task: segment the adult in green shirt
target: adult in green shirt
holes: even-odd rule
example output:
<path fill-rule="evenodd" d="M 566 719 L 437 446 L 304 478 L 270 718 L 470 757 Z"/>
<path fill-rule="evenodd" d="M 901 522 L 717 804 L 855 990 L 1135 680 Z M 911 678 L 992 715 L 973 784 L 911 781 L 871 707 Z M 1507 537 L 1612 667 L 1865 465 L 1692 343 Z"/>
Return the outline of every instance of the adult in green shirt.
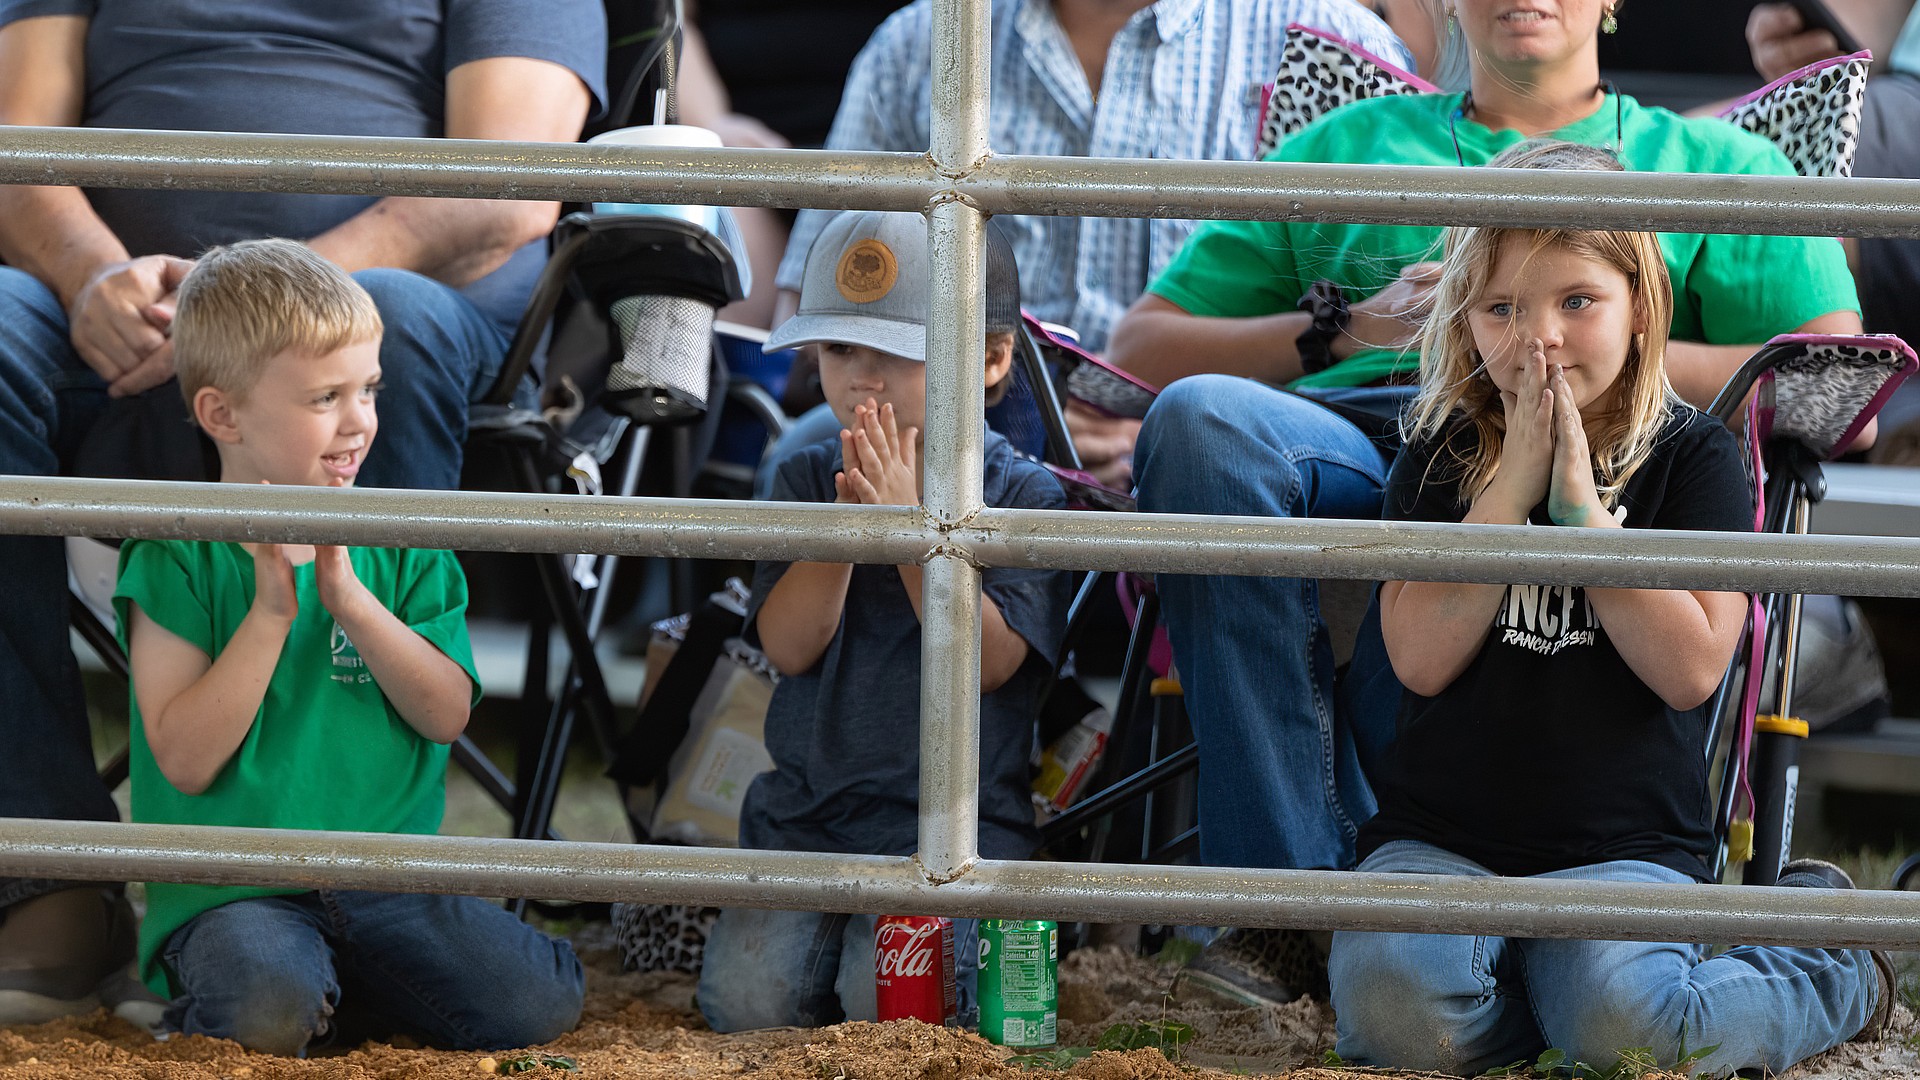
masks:
<path fill-rule="evenodd" d="M 1325 404 L 1392 417 L 1411 392 L 1412 345 L 1441 237 L 1439 228 L 1271 222 L 1214 222 L 1203 225 L 1112 333 L 1110 359 L 1165 389 L 1142 426 L 1132 463 L 1142 511 L 1280 517 L 1377 518 L 1388 457 L 1361 429 Z M 1375 811 L 1362 766 L 1390 736 L 1398 689 L 1378 656 L 1357 655 L 1352 670 L 1376 675 L 1337 683 L 1315 581 L 1163 575 L 1158 588 L 1201 755 L 1200 848 L 1207 864 L 1281 868 L 1350 867 L 1357 827 Z M 1686 119 L 1607 91 L 1599 77 L 1596 38 L 1614 0 L 1453 0 L 1448 9 L 1469 52 L 1470 93 L 1411 95 L 1363 101 L 1339 109 L 1287 140 L 1272 160 L 1433 165 L 1481 164 L 1533 135 L 1614 147 L 1631 171 L 1790 174 L 1791 166 L 1773 146 L 1716 119 Z M 1833 239 L 1679 235 L 1662 238 L 1676 296 L 1669 370 L 1683 397 L 1704 403 L 1755 345 L 1784 332 L 1858 332 L 1858 306 L 1840 245 Z M 1338 286 L 1352 302 L 1352 318 L 1319 371 L 1305 370 L 1297 341 L 1313 320 L 1297 303 L 1320 280 Z"/>

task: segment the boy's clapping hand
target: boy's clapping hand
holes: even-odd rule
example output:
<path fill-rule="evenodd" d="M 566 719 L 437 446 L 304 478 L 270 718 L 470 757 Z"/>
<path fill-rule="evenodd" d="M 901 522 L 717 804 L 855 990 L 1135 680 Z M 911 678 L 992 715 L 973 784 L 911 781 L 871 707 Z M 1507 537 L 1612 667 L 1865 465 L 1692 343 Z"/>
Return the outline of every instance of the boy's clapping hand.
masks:
<path fill-rule="evenodd" d="M 253 559 L 255 575 L 255 595 L 252 608 L 276 620 L 291 623 L 298 611 L 298 598 L 293 576 L 293 567 L 282 546 L 278 544 L 244 544 Z M 262 480 L 260 484 L 267 485 L 269 481 Z"/>
<path fill-rule="evenodd" d="M 253 558 L 255 577 L 255 595 L 252 609 L 278 621 L 290 623 L 298 613 L 298 602 L 292 567 L 280 544 L 251 544 L 246 546 Z"/>
<path fill-rule="evenodd" d="M 344 617 L 351 618 L 353 605 L 372 600 L 371 595 L 357 576 L 345 546 L 326 546 L 316 545 L 314 562 L 317 587 L 323 606 L 338 619 Z"/>
<path fill-rule="evenodd" d="M 879 405 L 872 398 L 856 408 L 853 428 L 841 431 L 843 471 L 835 474 L 836 502 L 875 505 L 913 506 L 920 504 L 919 473 L 916 452 L 918 431 L 910 427 L 903 432 L 898 428 L 892 404 Z"/>

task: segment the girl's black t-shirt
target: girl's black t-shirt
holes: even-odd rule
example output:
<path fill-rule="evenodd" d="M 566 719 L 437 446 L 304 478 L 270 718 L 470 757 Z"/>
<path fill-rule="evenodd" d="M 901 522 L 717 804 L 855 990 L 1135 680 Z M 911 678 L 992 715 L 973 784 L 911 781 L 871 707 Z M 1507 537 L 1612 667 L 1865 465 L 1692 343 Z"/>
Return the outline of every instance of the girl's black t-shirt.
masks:
<path fill-rule="evenodd" d="M 1480 653 L 1449 687 L 1433 698 L 1405 692 L 1394 741 L 1376 783 L 1380 811 L 1360 832 L 1361 857 L 1393 839 L 1417 839 L 1469 858 L 1500 875 L 1523 876 L 1620 859 L 1652 861 L 1704 881 L 1713 844 L 1706 741 L 1708 707 L 1673 711 L 1635 675 L 1617 651 L 1579 586 L 1510 586 Z M 1750 531 L 1754 525 L 1751 487 L 1737 440 L 1721 423 L 1681 405 L 1665 425 L 1650 458 L 1629 481 L 1622 498 L 1626 528 Z M 1462 424 L 1401 452 L 1389 476 L 1384 513 L 1387 519 L 1459 522 L 1468 510 L 1448 463 L 1473 444 L 1472 428 Z"/>

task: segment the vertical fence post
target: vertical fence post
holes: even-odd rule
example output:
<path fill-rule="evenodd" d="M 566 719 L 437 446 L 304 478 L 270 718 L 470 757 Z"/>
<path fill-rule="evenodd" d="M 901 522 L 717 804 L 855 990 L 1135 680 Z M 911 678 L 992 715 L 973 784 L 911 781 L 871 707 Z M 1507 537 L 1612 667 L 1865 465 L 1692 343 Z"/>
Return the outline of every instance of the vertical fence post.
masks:
<path fill-rule="evenodd" d="M 923 603 L 919 860 L 931 880 L 945 882 L 964 872 L 978 855 L 980 570 L 952 554 L 928 561 L 923 577 Z M 924 506 L 933 521 L 948 525 L 964 521 L 981 507 L 984 418 L 984 216 L 958 197 L 941 196 L 931 206 L 929 230 L 933 285 L 927 317 L 928 416 L 925 435 Z M 988 0 L 936 0 L 933 19 L 931 151 L 934 167 L 943 177 L 959 177 L 983 161 L 988 151 L 989 9 Z"/>

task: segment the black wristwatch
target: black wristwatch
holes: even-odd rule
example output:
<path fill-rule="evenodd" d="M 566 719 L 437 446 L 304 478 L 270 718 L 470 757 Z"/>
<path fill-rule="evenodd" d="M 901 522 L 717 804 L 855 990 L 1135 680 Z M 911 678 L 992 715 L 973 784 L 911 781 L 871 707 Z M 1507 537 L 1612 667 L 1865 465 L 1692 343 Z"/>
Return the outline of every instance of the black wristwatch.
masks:
<path fill-rule="evenodd" d="M 1350 320 L 1349 304 L 1341 288 L 1329 280 L 1323 279 L 1314 282 L 1297 304 L 1297 308 L 1311 313 L 1312 322 L 1295 340 L 1304 373 L 1312 374 L 1325 370 L 1335 362 L 1331 343 L 1346 331 Z"/>

